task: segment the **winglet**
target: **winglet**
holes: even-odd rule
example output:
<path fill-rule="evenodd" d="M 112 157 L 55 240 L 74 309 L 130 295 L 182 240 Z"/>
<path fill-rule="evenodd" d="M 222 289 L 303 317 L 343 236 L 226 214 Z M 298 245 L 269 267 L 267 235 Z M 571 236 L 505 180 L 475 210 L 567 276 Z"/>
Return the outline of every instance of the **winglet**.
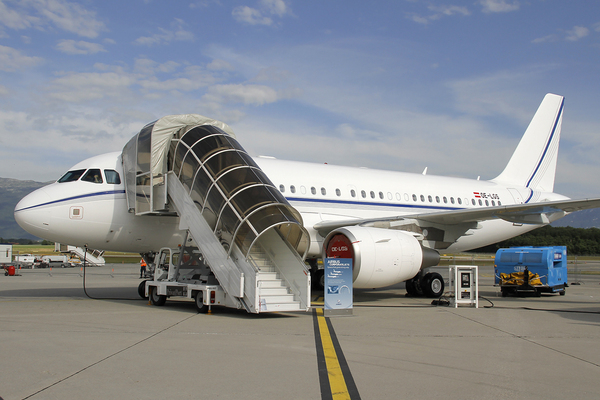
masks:
<path fill-rule="evenodd" d="M 547 94 L 539 107 L 506 167 L 502 173 L 496 177 L 493 181 L 528 187 L 534 190 L 546 192 L 553 192 L 564 104 L 564 97 L 559 95 Z"/>

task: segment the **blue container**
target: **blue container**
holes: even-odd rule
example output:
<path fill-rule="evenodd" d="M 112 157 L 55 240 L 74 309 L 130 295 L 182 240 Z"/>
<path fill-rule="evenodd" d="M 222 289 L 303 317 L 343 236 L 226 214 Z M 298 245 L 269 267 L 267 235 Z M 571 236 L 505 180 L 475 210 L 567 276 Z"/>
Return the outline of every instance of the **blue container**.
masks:
<path fill-rule="evenodd" d="M 531 290 L 533 287 L 537 293 L 542 292 L 559 292 L 561 295 L 565 293 L 565 289 L 568 285 L 567 270 L 567 251 L 566 246 L 556 246 L 542 247 L 526 246 L 524 247 L 515 247 L 498 250 L 495 257 L 495 284 L 500 285 L 502 293 L 517 292 L 523 289 L 523 286 L 527 286 Z M 516 276 L 525 271 L 526 268 L 533 275 L 537 274 L 538 280 L 532 280 L 524 285 L 522 281 L 516 280 L 510 282 L 505 279 L 501 279 L 501 274 L 510 274 L 517 273 Z M 520 275 L 524 279 L 523 274 Z"/>

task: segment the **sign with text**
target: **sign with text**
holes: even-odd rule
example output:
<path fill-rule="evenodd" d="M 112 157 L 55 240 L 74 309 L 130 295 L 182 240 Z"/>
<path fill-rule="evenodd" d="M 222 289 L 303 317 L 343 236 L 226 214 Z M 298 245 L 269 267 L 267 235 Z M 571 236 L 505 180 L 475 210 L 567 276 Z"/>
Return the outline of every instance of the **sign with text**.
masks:
<path fill-rule="evenodd" d="M 350 314 L 353 306 L 353 289 L 352 284 L 353 280 L 352 259 L 348 258 L 326 258 L 324 261 L 325 286 L 324 291 L 324 305 L 325 311 L 330 310 L 345 310 L 339 315 Z"/>

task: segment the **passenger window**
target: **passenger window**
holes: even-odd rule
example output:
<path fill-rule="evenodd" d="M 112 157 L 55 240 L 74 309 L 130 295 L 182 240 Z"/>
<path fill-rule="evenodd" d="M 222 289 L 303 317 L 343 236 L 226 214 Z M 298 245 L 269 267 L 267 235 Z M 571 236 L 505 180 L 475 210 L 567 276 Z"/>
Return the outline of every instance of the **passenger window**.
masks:
<path fill-rule="evenodd" d="M 462 205 L 462 199 L 460 198 L 457 199 L 459 205 Z"/>
<path fill-rule="evenodd" d="M 498 202 L 498 206 L 501 206 L 501 202 L 499 200 Z"/>
<path fill-rule="evenodd" d="M 69 171 L 61 177 L 58 181 L 60 183 L 77 181 L 82 175 L 86 170 L 84 169 L 80 169 L 82 170 L 77 170 Z"/>
<path fill-rule="evenodd" d="M 476 203 L 475 199 L 472 199 L 471 201 L 473 206 L 477 205 L 476 204 Z"/>
<path fill-rule="evenodd" d="M 280 192 L 284 193 L 285 191 L 285 187 L 284 185 L 280 185 L 279 188 Z"/>
<path fill-rule="evenodd" d="M 363 189 L 361 192 L 361 194 L 362 198 L 366 198 L 366 193 Z"/>
<path fill-rule="evenodd" d="M 493 199 L 491 202 L 493 207 L 494 205 L 495 207 L 495 202 Z"/>
<path fill-rule="evenodd" d="M 82 178 L 81 180 L 83 181 L 95 183 L 101 183 L 103 182 L 101 173 L 99 169 L 90 169 Z"/>
<path fill-rule="evenodd" d="M 489 206 L 489 204 L 488 200 L 485 200 L 486 207 L 487 206 Z"/>
<path fill-rule="evenodd" d="M 384 195 L 383 192 L 379 192 L 379 195 L 380 199 L 384 199 Z"/>
<path fill-rule="evenodd" d="M 446 205 L 448 201 L 446 196 L 443 197 L 443 201 Z"/>
<path fill-rule="evenodd" d="M 417 197 L 416 194 L 414 194 L 412 195 L 413 201 L 417 202 L 415 201 L 417 201 Z"/>
<path fill-rule="evenodd" d="M 322 187 L 321 189 L 321 193 L 322 195 L 326 195 L 326 189 Z"/>
<path fill-rule="evenodd" d="M 483 204 L 481 199 L 479 199 L 478 202 L 481 207 Z"/>
<path fill-rule="evenodd" d="M 372 191 L 370 191 L 370 195 L 372 199 L 373 198 L 374 200 L 375 196 L 375 193 Z"/>
<path fill-rule="evenodd" d="M 104 173 L 105 177 L 108 184 L 121 184 L 120 176 L 118 172 L 113 170 L 106 170 L 105 168 Z"/>
<path fill-rule="evenodd" d="M 425 202 L 425 198 L 424 195 L 420 195 L 420 198 L 421 202 Z"/>
<path fill-rule="evenodd" d="M 451 204 L 455 204 L 455 199 L 452 197 L 450 198 Z"/>
<path fill-rule="evenodd" d="M 435 198 L 437 203 L 440 203 L 440 199 L 439 196 L 435 196 L 437 197 Z"/>
<path fill-rule="evenodd" d="M 291 193 L 295 193 L 296 191 L 296 189 L 294 185 L 291 185 L 290 188 Z"/>
<path fill-rule="evenodd" d="M 351 190 L 351 195 L 353 198 L 356 197 L 356 193 L 354 189 Z"/>
<path fill-rule="evenodd" d="M 339 188 L 336 188 L 336 194 L 338 197 L 341 196 L 341 192 Z"/>
<path fill-rule="evenodd" d="M 316 189 L 315 187 L 311 187 L 311 193 L 314 195 L 316 195 Z"/>
<path fill-rule="evenodd" d="M 428 200 L 430 203 L 433 202 L 432 196 L 430 195 L 428 195 Z"/>

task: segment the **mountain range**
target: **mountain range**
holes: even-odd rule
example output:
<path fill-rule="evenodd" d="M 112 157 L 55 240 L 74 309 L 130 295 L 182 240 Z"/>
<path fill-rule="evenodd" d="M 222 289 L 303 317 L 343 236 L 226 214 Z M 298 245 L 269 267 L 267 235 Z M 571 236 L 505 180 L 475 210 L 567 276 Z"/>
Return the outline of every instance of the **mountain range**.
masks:
<path fill-rule="evenodd" d="M 39 239 L 23 230 L 16 222 L 13 215 L 14 209 L 19 200 L 29 193 L 52 182 L 39 182 L 28 180 L 21 180 L 6 178 L 0 178 L 0 238 L 9 239 L 26 239 L 37 240 Z M 600 227 L 600 209 L 590 209 L 572 213 L 550 225 L 557 227 L 570 226 L 576 228 L 585 228 Z"/>

